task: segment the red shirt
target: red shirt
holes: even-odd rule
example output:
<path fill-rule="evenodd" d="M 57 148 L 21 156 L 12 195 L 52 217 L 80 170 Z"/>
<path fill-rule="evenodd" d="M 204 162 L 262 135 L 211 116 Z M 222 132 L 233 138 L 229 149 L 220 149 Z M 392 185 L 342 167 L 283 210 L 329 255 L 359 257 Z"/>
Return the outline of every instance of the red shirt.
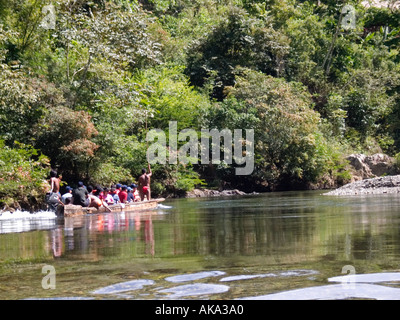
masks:
<path fill-rule="evenodd" d="M 118 195 L 121 202 L 121 203 L 125 203 L 127 200 L 127 192 L 125 191 L 120 191 Z"/>

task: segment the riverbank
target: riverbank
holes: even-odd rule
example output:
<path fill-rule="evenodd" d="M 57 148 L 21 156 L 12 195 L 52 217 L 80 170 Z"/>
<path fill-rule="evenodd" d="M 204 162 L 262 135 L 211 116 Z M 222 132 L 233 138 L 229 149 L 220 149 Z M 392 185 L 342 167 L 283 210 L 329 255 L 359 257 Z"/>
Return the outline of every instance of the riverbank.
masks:
<path fill-rule="evenodd" d="M 400 175 L 395 175 L 393 176 L 389 176 L 372 178 L 354 182 L 345 185 L 337 189 L 324 194 L 325 195 L 341 196 L 358 195 L 388 194 L 400 193 Z"/>
<path fill-rule="evenodd" d="M 345 169 L 348 176 L 345 181 L 330 176 L 322 178 L 314 184 L 305 186 L 304 188 L 288 187 L 284 191 L 307 190 L 334 190 L 326 194 L 331 195 L 346 195 L 369 194 L 400 193 L 400 184 L 398 176 L 399 169 L 395 159 L 380 153 L 371 155 L 357 154 L 352 154 L 346 157 L 348 164 Z M 186 192 L 182 191 L 175 193 L 160 194 L 154 193 L 152 197 L 177 198 L 195 198 L 237 196 L 242 196 L 257 193 L 252 191 L 251 186 L 246 189 L 249 193 L 234 188 L 234 186 L 229 187 L 233 189 L 218 190 L 208 189 L 196 189 Z M 31 196 L 20 202 L 16 199 L 11 199 L 8 205 L 4 204 L 0 212 L 8 211 L 12 212 L 16 210 L 24 210 L 33 212 L 46 209 L 47 205 L 44 201 L 44 195 L 42 190 L 36 190 L 35 197 Z M 262 190 L 254 188 L 259 192 L 269 192 L 272 190 Z M 353 182 L 342 187 L 345 182 Z M 39 194 L 43 194 L 43 196 L 37 196 Z"/>

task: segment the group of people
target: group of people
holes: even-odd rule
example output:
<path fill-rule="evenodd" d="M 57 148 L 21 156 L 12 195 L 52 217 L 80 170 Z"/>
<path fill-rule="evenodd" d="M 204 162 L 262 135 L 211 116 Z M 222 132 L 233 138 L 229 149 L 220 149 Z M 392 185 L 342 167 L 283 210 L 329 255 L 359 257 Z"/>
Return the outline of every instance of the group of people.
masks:
<path fill-rule="evenodd" d="M 109 205 L 121 203 L 123 204 L 147 200 L 151 200 L 150 180 L 152 174 L 150 166 L 148 164 L 148 172 L 146 169 L 142 169 L 142 174 L 138 180 L 138 185 L 134 184 L 134 183 L 128 186 L 119 184 L 111 185 L 111 188 L 98 186 L 85 186 L 83 182 L 78 182 L 78 187 L 74 189 L 69 186 L 65 187 L 65 193 L 61 196 L 60 189 L 60 185 L 61 179 L 53 169 L 50 173 L 50 180 L 51 190 L 48 194 L 47 202 L 51 209 L 70 204 L 77 205 L 84 207 L 92 207 L 99 208 L 103 206 L 110 211 Z"/>

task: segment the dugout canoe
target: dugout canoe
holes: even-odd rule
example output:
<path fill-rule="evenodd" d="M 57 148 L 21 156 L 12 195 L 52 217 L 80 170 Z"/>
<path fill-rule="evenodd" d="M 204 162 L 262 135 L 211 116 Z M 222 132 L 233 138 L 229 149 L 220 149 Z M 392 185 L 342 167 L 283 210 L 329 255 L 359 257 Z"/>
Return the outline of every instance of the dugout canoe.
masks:
<path fill-rule="evenodd" d="M 163 197 L 158 199 L 154 199 L 149 201 L 144 201 L 125 204 L 121 204 L 109 205 L 111 212 L 128 212 L 149 210 L 157 208 L 158 204 L 166 200 Z M 77 205 L 65 205 L 63 208 L 64 214 L 63 212 L 64 217 L 79 216 L 88 214 L 105 213 L 110 212 L 105 207 L 101 207 L 98 209 L 91 207 L 84 207 Z"/>

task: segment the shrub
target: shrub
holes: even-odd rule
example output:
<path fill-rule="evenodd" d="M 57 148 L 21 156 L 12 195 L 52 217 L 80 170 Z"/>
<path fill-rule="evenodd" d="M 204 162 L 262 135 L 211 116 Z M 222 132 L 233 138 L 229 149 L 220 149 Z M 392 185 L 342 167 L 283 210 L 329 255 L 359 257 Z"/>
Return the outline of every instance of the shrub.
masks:
<path fill-rule="evenodd" d="M 48 173 L 49 163 L 48 158 L 40 154 L 33 147 L 17 143 L 13 149 L 5 145 L 4 141 L 0 139 L 0 203 L 5 206 L 17 208 L 22 207 L 29 210 L 32 206 L 41 204 L 44 200 L 45 193 L 48 191 L 49 185 L 45 180 Z"/>

